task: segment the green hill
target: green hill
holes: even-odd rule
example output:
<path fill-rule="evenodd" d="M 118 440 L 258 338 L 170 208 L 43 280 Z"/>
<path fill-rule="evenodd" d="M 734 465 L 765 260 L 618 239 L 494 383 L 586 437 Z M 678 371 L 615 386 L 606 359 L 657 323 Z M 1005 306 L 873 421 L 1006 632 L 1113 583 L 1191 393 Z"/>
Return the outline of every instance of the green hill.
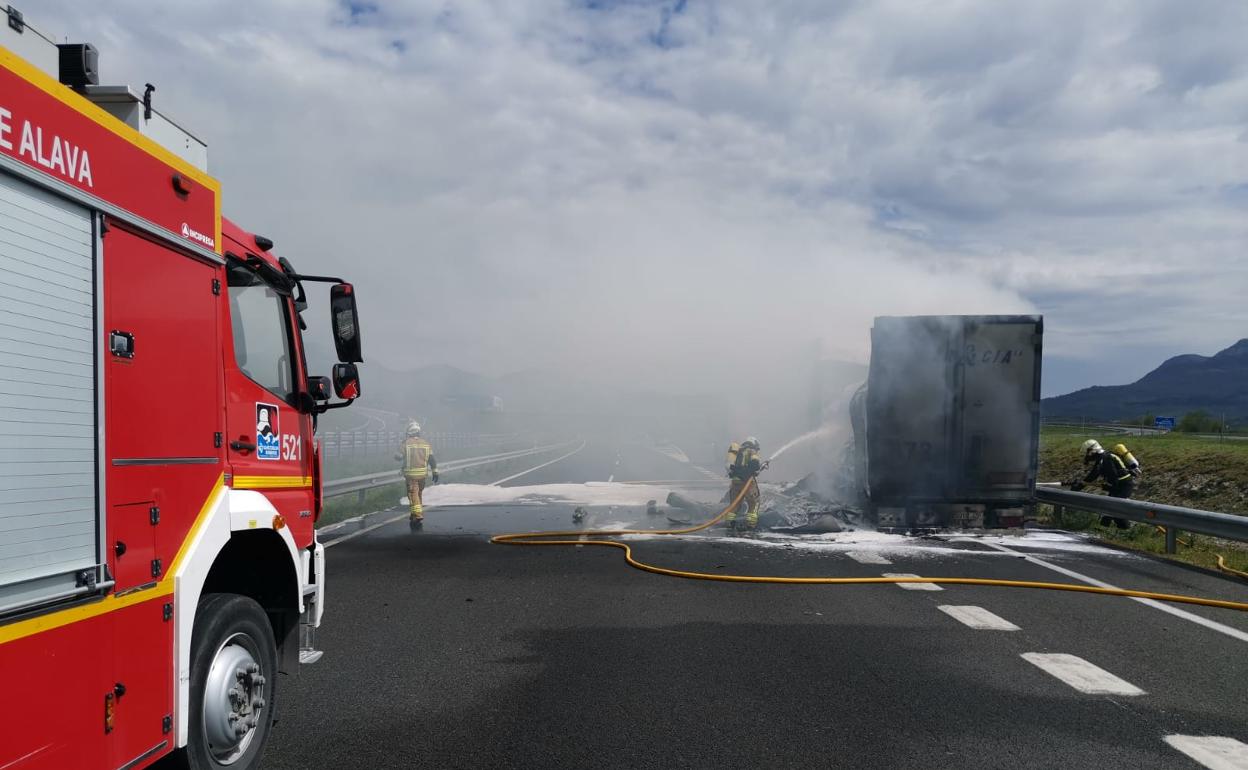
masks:
<path fill-rule="evenodd" d="M 1092 420 L 1128 420 L 1145 414 L 1177 416 L 1200 409 L 1216 416 L 1225 414 L 1228 422 L 1240 424 L 1248 422 L 1248 339 L 1244 339 L 1213 356 L 1183 355 L 1171 358 L 1133 384 L 1117 386 L 1097 386 L 1042 400 L 1042 414 L 1047 418 L 1082 418 Z"/>

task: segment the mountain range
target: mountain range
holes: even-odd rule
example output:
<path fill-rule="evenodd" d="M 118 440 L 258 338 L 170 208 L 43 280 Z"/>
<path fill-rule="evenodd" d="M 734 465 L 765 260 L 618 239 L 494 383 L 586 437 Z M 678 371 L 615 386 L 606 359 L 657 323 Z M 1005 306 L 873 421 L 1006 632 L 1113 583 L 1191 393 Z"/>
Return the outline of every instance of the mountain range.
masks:
<path fill-rule="evenodd" d="M 1124 420 L 1150 415 L 1181 417 L 1185 413 L 1202 410 L 1216 417 L 1224 414 L 1228 422 L 1248 422 L 1248 339 L 1242 339 L 1214 356 L 1182 355 L 1169 359 L 1134 383 L 1115 386 L 1097 386 L 1042 400 L 1042 414 L 1047 418 L 1082 418 L 1096 420 Z"/>

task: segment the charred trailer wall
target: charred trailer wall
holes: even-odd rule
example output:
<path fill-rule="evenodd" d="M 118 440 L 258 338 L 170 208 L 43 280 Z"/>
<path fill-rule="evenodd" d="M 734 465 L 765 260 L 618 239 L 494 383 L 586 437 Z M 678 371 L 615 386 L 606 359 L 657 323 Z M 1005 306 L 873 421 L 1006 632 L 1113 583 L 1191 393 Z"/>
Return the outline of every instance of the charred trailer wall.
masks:
<path fill-rule="evenodd" d="M 1038 316 L 920 316 L 876 318 L 872 333 L 872 352 L 866 393 L 855 428 L 865 430 L 867 495 L 880 523 L 948 525 L 955 510 L 976 507 L 991 521 L 995 511 L 1022 508 L 1033 499 L 1038 452 L 1043 320 Z"/>

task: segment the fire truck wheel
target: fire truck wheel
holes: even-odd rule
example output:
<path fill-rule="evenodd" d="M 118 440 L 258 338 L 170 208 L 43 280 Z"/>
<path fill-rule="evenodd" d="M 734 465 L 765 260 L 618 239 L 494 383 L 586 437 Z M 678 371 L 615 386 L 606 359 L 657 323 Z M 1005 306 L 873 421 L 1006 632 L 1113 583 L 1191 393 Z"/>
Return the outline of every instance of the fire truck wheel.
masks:
<path fill-rule="evenodd" d="M 183 764 L 191 770 L 215 770 L 226 767 L 236 770 L 249 770 L 258 766 L 271 729 L 277 669 L 276 645 L 270 622 L 260 605 L 250 597 L 225 593 L 204 595 L 199 604 L 193 632 L 191 658 L 191 683 L 188 746 L 182 751 Z"/>

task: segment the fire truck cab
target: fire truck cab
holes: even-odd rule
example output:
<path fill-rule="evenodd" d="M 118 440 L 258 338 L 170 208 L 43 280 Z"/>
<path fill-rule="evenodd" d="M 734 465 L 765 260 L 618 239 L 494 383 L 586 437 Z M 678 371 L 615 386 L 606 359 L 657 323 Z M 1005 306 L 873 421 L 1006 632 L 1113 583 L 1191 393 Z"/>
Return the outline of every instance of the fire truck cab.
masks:
<path fill-rule="evenodd" d="M 206 173 L 206 145 L 155 109 L 152 92 L 98 85 L 93 47 L 54 43 L 10 7 L 0 27 L 0 670 L 9 694 L 0 704 L 0 768 L 140 768 L 172 752 L 191 768 L 256 767 L 276 716 L 280 676 L 320 657 L 312 642 L 326 600 L 324 550 L 313 529 L 321 506 L 321 468 L 314 431 L 319 413 L 348 405 L 359 395 L 360 338 L 354 288 L 336 277 L 301 275 L 273 250 L 273 242 L 221 218 L 221 186 Z M 327 282 L 336 358 L 331 378 L 309 375 L 302 334 L 309 282 Z"/>

